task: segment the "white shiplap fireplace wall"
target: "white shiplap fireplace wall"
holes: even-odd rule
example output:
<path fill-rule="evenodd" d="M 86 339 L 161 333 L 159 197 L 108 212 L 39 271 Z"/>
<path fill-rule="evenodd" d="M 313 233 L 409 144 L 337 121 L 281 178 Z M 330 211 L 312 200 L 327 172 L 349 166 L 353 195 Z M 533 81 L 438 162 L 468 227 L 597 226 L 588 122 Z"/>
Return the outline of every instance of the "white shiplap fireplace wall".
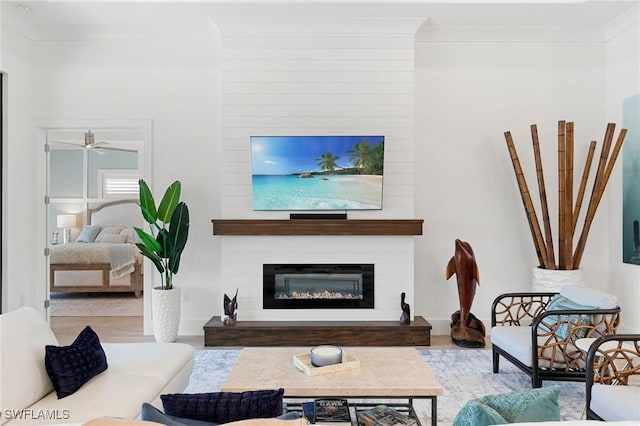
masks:
<path fill-rule="evenodd" d="M 362 219 L 414 219 L 414 35 L 422 20 L 418 19 L 248 19 L 218 23 L 222 36 L 222 189 L 221 214 L 223 219 L 287 219 L 290 212 L 253 212 L 251 196 L 251 165 L 249 141 L 251 135 L 349 135 L 380 134 L 385 136 L 385 166 L 383 211 L 348 212 L 348 217 Z M 239 291 L 239 320 L 398 320 L 400 313 L 400 292 L 406 292 L 409 304 L 413 304 L 414 286 L 414 237 L 378 236 L 221 236 L 221 247 L 221 291 L 228 294 Z M 262 310 L 262 265 L 266 263 L 373 263 L 375 267 L 375 309 L 305 310 Z"/>

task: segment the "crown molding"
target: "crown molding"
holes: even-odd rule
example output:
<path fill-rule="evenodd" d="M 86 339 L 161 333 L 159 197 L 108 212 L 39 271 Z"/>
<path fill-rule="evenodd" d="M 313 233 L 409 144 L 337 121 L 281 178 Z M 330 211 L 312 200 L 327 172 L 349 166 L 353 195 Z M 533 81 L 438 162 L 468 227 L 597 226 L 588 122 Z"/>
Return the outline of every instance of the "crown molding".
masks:
<path fill-rule="evenodd" d="M 640 4 L 639 4 L 605 26 L 603 30 L 604 41 L 609 41 L 624 32 L 640 24 Z"/>

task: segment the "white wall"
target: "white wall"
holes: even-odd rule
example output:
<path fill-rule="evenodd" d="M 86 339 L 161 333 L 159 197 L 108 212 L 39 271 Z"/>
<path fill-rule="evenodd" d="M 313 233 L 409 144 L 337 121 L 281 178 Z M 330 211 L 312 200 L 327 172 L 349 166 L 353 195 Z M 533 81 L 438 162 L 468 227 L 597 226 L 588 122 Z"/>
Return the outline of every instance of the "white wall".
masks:
<path fill-rule="evenodd" d="M 152 121 L 152 180 L 150 184 L 158 201 L 168 184 L 177 179 L 183 182 L 183 199 L 190 208 L 190 236 L 175 283 L 188 291 L 190 301 L 184 303 L 181 328 L 183 333 L 197 334 L 202 332 L 203 319 L 210 317 L 212 300 L 210 293 L 217 269 L 217 261 L 213 255 L 215 247 L 210 220 L 219 208 L 218 168 L 219 124 L 219 36 L 215 27 L 211 27 L 208 36 L 198 40 L 132 40 L 49 42 L 34 42 L 33 85 L 35 96 L 33 116 L 36 120 L 111 120 L 136 119 Z M 148 263 L 144 274 L 159 284 L 158 272 Z M 145 317 L 149 317 L 149 298 L 145 297 Z"/>
<path fill-rule="evenodd" d="M 610 25 L 607 33 L 609 37 L 606 44 L 606 120 L 614 122 L 622 123 L 622 108 L 623 100 L 640 93 L 640 6 Z M 622 157 L 611 177 L 608 196 L 600 207 L 608 213 L 610 220 L 610 225 L 607 230 L 606 244 L 610 249 L 608 256 L 611 272 L 607 283 L 612 292 L 619 296 L 623 310 L 623 315 L 621 331 L 638 333 L 640 329 L 640 266 L 622 263 Z"/>
<path fill-rule="evenodd" d="M 433 324 L 435 334 L 447 334 L 450 314 L 459 308 L 455 278 L 447 282 L 444 277 L 445 266 L 453 253 L 455 238 L 468 241 L 474 249 L 479 267 L 481 280 L 472 309 L 489 326 L 490 306 L 496 295 L 509 291 L 531 291 L 531 268 L 538 264 L 503 133 L 511 130 L 535 205 L 538 198 L 529 125 L 538 125 L 553 229 L 557 228 L 557 120 L 566 120 L 575 122 L 576 169 L 583 170 L 589 140 L 602 141 L 608 118 L 605 113 L 606 47 L 598 37 L 579 40 L 574 34 L 516 31 L 436 31 L 425 25 L 418 34 L 416 46 L 416 157 L 420 163 L 416 167 L 416 215 L 426 219 L 425 236 L 416 242 L 416 313 L 424 315 Z M 637 312 L 637 305 L 624 298 L 632 285 L 616 285 L 611 273 L 609 238 L 621 228 L 612 226 L 620 212 L 619 206 L 614 214 L 604 207 L 598 211 L 588 239 L 582 263 L 588 286 L 619 294 L 624 311 Z M 611 190 L 618 191 L 621 183 L 611 182 L 602 204 L 611 204 Z"/>
<path fill-rule="evenodd" d="M 455 237 L 470 241 L 476 253 L 482 278 L 472 310 L 488 324 L 490 303 L 499 292 L 530 289 L 530 271 L 537 261 L 502 134 L 512 131 L 531 186 L 533 173 L 529 124 L 538 123 L 549 187 L 553 188 L 556 121 L 562 118 L 576 122 L 576 141 L 601 140 L 607 120 L 621 121 L 621 100 L 638 92 L 638 72 L 629 71 L 637 62 L 637 28 L 604 41 L 598 34 L 531 33 L 530 29 L 480 32 L 476 29 L 435 32 L 425 24 L 413 45 L 413 32 L 401 27 L 386 33 L 368 29 L 366 22 L 340 28 L 332 20 L 309 22 L 290 20 L 271 27 L 248 21 L 221 23 L 222 37 L 212 26 L 207 36 L 197 39 L 31 42 L 3 28 L 1 69 L 10 73 L 6 228 L 7 309 L 24 304 L 39 306 L 38 296 L 44 289 L 44 260 L 40 256 L 45 237 L 34 225 L 41 201 L 36 194 L 36 136 L 29 133 L 31 120 L 148 119 L 153 121 L 153 188 L 158 194 L 174 179 L 183 180 L 184 198 L 192 211 L 190 239 L 177 280 L 179 286 L 190 290 L 190 302 L 184 302 L 181 334 L 199 334 L 209 316 L 221 313 L 222 292 L 231 293 L 241 280 L 232 272 L 242 255 L 233 252 L 271 243 L 278 253 L 291 248 L 297 240 L 270 238 L 259 242 L 212 237 L 211 218 L 256 217 L 250 208 L 247 137 L 254 132 L 292 133 L 379 132 L 388 135 L 388 168 L 391 178 L 385 182 L 385 211 L 361 217 L 425 218 L 424 235 L 415 239 L 415 292 L 411 310 L 432 322 L 435 334 L 448 334 L 449 315 L 458 308 L 456 284 L 443 278 Z M 621 295 L 624 329 L 638 331 L 638 268 L 621 263 L 619 254 L 620 178 L 617 167 L 592 228 L 583 262 L 588 284 Z M 314 85 L 300 76 L 313 76 L 319 81 L 340 74 L 337 66 L 360 72 L 366 77 Z M 345 242 L 348 251 L 359 245 L 385 244 L 381 238 Z M 257 264 L 267 257 L 268 248 L 250 251 Z M 368 93 L 380 108 L 360 109 Z M 398 243 L 409 268 L 414 261 L 404 243 Z M 334 241 L 321 236 L 320 251 L 328 252 Z M 586 149 L 576 149 L 576 164 L 583 164 Z M 379 80 L 388 65 L 395 80 Z M 241 302 L 239 315 L 254 302 Z M 229 262 L 225 273 L 220 259 Z M 312 67 L 327 67 L 316 73 Z"/>
<path fill-rule="evenodd" d="M 34 227 L 37 216 L 34 206 L 35 198 L 30 195 L 35 194 L 36 154 L 34 146 L 30 142 L 33 136 L 29 123 L 32 116 L 32 97 L 31 78 L 32 46 L 28 39 L 3 25 L 2 30 L 0 68 L 6 75 L 6 126 L 4 144 L 5 154 L 3 167 L 4 181 L 4 218 L 3 235 L 5 239 L 3 251 L 3 272 L 4 276 L 3 297 L 3 311 L 14 309 L 23 305 L 29 305 L 43 309 L 42 298 L 38 297 L 37 289 L 35 285 L 44 269 L 44 232 L 40 235 Z M 39 245 L 40 251 L 36 250 Z"/>
<path fill-rule="evenodd" d="M 221 211 L 223 218 L 289 218 L 289 212 L 256 212 L 252 211 L 250 140 L 251 135 L 385 135 L 384 205 L 381 211 L 348 212 L 349 218 L 414 218 L 414 72 L 413 43 L 415 30 L 422 21 L 417 19 L 343 19 L 303 18 L 294 20 L 248 18 L 218 22 L 222 35 L 223 98 L 222 113 L 222 188 Z M 229 295 L 238 287 L 239 318 L 254 320 L 372 319 L 396 321 L 400 314 L 400 294 L 406 291 L 408 303 L 413 304 L 414 286 L 413 255 L 414 237 L 369 237 L 347 236 L 317 237 L 238 237 L 222 236 L 220 288 Z M 375 267 L 375 309 L 305 310 L 262 310 L 262 266 L 266 263 L 373 263 Z"/>

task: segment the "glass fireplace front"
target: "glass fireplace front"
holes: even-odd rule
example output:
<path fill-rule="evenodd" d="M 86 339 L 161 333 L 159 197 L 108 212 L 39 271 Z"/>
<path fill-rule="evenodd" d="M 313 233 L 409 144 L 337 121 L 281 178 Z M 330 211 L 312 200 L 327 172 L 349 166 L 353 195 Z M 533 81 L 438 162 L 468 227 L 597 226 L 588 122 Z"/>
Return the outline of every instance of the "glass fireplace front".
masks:
<path fill-rule="evenodd" d="M 291 308 L 295 309 L 310 308 L 373 308 L 373 264 L 367 264 L 264 264 L 263 269 L 263 308 L 270 309 Z"/>

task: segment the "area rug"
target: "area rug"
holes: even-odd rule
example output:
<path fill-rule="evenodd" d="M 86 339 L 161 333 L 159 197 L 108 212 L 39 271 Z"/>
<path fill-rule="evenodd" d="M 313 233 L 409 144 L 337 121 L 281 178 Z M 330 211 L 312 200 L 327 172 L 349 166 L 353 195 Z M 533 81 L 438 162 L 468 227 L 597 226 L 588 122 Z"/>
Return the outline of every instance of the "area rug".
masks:
<path fill-rule="evenodd" d="M 50 316 L 57 316 L 143 316 L 143 297 L 137 298 L 131 293 L 51 293 L 50 302 Z"/>
<path fill-rule="evenodd" d="M 457 413 L 467 401 L 481 396 L 523 390 L 531 388 L 529 377 L 505 360 L 501 358 L 500 374 L 492 374 L 491 350 L 434 350 L 427 349 L 418 351 L 444 388 L 444 395 L 438 398 L 438 425 L 451 425 Z M 239 350 L 214 349 L 196 350 L 194 357 L 194 369 L 185 393 L 211 392 L 219 391 L 240 352 Z M 562 420 L 577 420 L 581 418 L 585 401 L 585 383 L 561 382 L 545 382 L 544 386 L 560 386 L 560 404 Z M 430 401 L 415 400 L 414 405 L 423 425 L 430 425 Z"/>

